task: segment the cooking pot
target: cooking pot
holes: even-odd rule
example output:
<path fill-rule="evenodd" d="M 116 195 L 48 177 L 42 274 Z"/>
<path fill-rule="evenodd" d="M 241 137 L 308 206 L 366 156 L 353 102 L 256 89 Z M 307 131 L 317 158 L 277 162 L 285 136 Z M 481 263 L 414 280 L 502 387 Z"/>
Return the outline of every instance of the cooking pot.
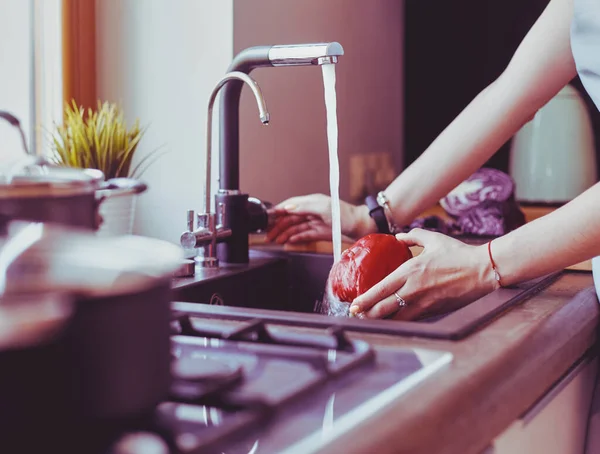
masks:
<path fill-rule="evenodd" d="M 49 446 L 60 446 L 59 440 L 65 439 L 69 429 L 65 408 L 65 397 L 69 395 L 68 370 L 65 366 L 64 347 L 61 342 L 66 324 L 71 314 L 71 301 L 62 295 L 32 295 L 23 294 L 2 297 L 0 304 L 0 438 L 4 452 L 41 452 Z M 33 429 L 35 436 L 30 435 Z"/>
<path fill-rule="evenodd" d="M 9 219 L 26 220 L 57 223 L 97 230 L 102 221 L 98 213 L 99 206 L 105 198 L 141 193 L 148 189 L 146 185 L 138 180 L 127 178 L 113 178 L 105 181 L 103 172 L 96 169 L 78 169 L 54 165 L 44 158 L 31 156 L 8 165 L 0 170 L 0 215 Z"/>
<path fill-rule="evenodd" d="M 115 178 L 105 181 L 104 173 L 96 169 L 80 169 L 54 165 L 46 158 L 35 156 L 27 146 L 25 135 L 18 118 L 6 111 L 0 111 L 0 118 L 6 121 L 19 131 L 26 158 L 4 164 L 4 168 L 0 168 L 0 216 L 5 218 L 46 222 L 52 222 L 97 230 L 103 222 L 97 208 L 107 198 L 143 193 L 147 188 L 146 184 L 132 178 Z"/>
<path fill-rule="evenodd" d="M 64 453 L 67 448 L 90 453 L 90 446 L 104 446 L 118 432 L 151 414 L 156 405 L 167 398 L 171 382 L 170 323 L 171 277 L 181 263 L 183 251 L 175 245 L 158 240 L 135 236 L 99 237 L 88 231 L 44 223 L 8 222 L 0 243 L 0 407 L 0 440 L 9 437 L 22 448 L 39 441 L 18 436 L 38 432 L 38 426 Z M 48 449 L 47 440 L 41 440 Z"/>

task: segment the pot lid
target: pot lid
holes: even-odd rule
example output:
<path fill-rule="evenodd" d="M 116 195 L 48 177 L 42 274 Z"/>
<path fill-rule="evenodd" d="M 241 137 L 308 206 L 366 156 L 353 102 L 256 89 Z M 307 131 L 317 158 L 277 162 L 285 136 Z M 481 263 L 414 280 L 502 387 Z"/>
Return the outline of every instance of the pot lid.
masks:
<path fill-rule="evenodd" d="M 97 189 L 104 180 L 104 174 L 98 169 L 82 169 L 58 166 L 44 158 L 30 156 L 7 163 L 0 168 L 0 198 L 15 197 L 37 197 L 44 195 L 64 196 L 88 193 Z"/>
<path fill-rule="evenodd" d="M 133 235 L 109 237 L 100 237 L 91 232 L 63 226 L 40 223 L 10 222 L 4 235 L 0 240 L 0 295 L 42 294 L 57 293 L 87 298 L 104 297 L 134 293 L 150 288 L 161 279 L 170 278 L 178 268 L 183 258 L 183 250 L 174 244 L 156 239 Z"/>

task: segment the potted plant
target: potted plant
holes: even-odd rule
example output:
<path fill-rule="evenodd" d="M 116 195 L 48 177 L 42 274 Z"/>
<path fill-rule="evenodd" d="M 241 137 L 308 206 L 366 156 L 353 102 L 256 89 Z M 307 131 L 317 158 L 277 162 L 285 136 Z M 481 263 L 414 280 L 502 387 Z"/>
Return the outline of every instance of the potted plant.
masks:
<path fill-rule="evenodd" d="M 140 127 L 139 118 L 129 129 L 124 119 L 124 115 L 120 107 L 113 103 L 99 102 L 96 110 L 82 108 L 73 101 L 65 106 L 63 122 L 59 125 L 55 124 L 51 135 L 52 155 L 49 159 L 58 165 L 86 169 L 98 169 L 104 173 L 105 179 L 124 178 L 138 178 L 149 165 L 149 159 L 154 153 L 149 153 L 132 168 L 132 163 L 145 130 Z M 123 196 L 106 199 L 100 206 L 100 214 L 103 219 L 98 234 L 128 234 L 132 233 L 135 208 L 135 193 Z"/>

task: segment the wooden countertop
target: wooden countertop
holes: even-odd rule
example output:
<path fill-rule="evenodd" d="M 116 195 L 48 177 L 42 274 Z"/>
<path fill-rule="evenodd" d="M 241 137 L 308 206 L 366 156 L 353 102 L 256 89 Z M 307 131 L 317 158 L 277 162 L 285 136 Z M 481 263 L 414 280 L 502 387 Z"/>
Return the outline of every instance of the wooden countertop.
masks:
<path fill-rule="evenodd" d="M 401 345 L 451 351 L 455 357 L 452 363 L 396 402 L 390 402 L 373 417 L 362 422 L 352 437 L 344 436 L 327 445 L 306 452 L 360 454 L 369 452 L 419 454 L 481 454 L 490 442 L 530 408 L 594 344 L 600 312 L 595 294 L 591 274 L 586 272 L 567 272 L 542 293 L 496 319 L 481 330 L 461 341 L 440 341 L 367 334 L 352 335 L 379 345 Z"/>

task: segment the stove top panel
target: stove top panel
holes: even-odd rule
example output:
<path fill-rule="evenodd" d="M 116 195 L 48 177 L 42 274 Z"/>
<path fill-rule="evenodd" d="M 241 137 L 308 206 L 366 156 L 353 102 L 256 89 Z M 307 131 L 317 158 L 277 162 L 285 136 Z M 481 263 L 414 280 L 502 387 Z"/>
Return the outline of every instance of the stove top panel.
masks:
<path fill-rule="evenodd" d="M 250 318 L 239 321 L 206 319 L 196 313 L 177 312 L 174 318 L 173 355 L 174 380 L 170 399 L 159 406 L 157 413 L 158 424 L 169 432 L 179 453 L 225 452 L 280 453 L 298 443 L 308 443 L 311 438 L 335 437 L 352 429 L 355 424 L 419 384 L 451 362 L 452 357 L 449 353 L 424 350 L 374 347 L 362 341 L 350 340 L 341 328 L 296 330 Z"/>

